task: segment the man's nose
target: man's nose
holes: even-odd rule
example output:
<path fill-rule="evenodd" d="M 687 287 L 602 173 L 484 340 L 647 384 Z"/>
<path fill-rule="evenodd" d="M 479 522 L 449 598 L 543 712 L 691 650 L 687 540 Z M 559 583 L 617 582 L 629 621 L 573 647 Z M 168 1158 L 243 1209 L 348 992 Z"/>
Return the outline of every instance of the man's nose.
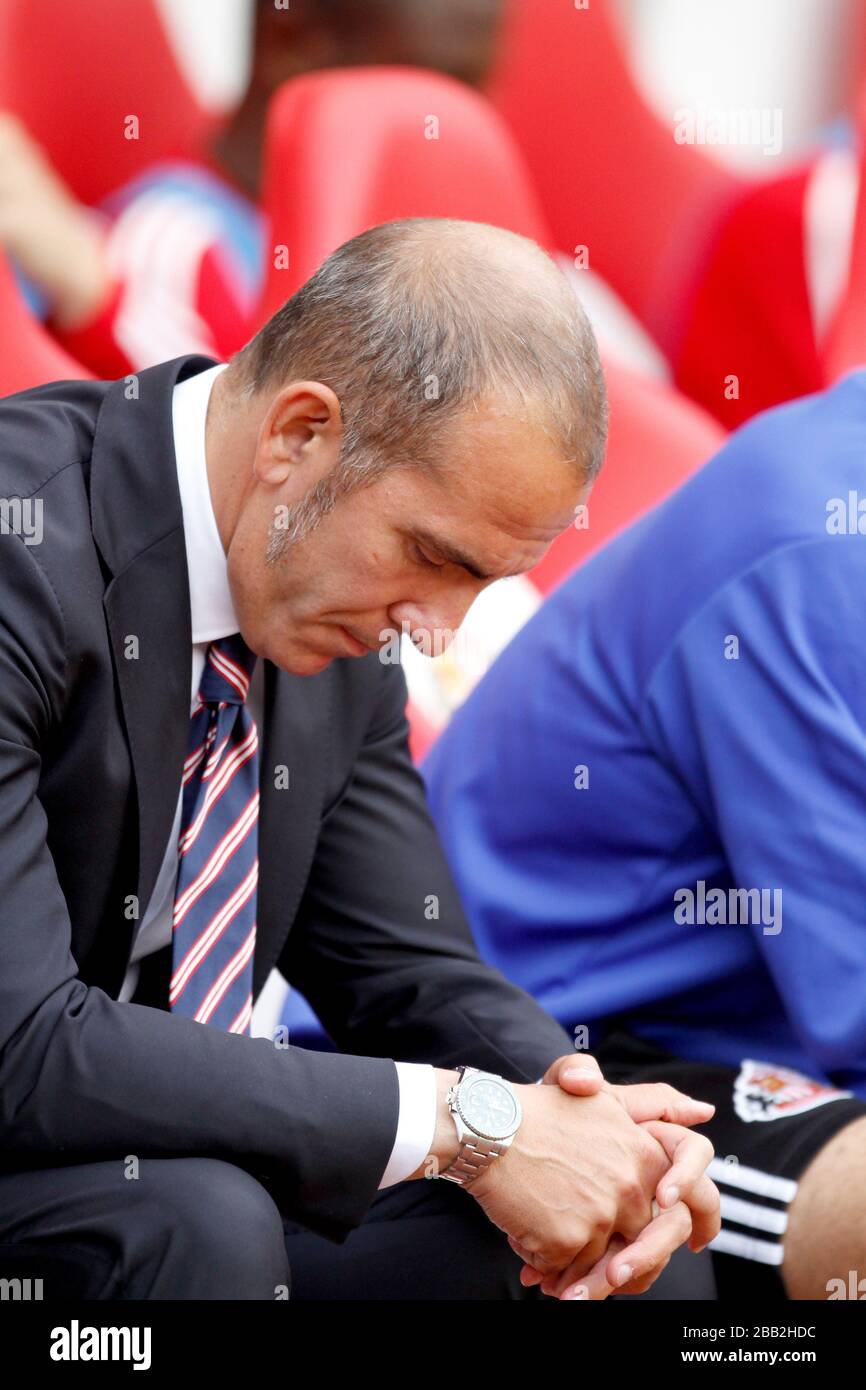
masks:
<path fill-rule="evenodd" d="M 476 584 L 461 585 L 449 594 L 443 594 L 425 602 L 401 602 L 391 606 L 389 613 L 393 624 L 398 632 L 407 634 L 424 653 L 438 654 L 447 649 L 482 585 Z"/>

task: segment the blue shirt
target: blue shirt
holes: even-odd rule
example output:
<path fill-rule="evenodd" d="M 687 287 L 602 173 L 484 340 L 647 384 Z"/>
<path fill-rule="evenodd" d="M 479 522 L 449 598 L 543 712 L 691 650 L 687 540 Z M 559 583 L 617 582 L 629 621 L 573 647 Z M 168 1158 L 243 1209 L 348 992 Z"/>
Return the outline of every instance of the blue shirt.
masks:
<path fill-rule="evenodd" d="M 747 423 L 686 485 L 564 581 L 502 654 L 434 746 L 423 767 L 433 813 L 483 956 L 535 996 L 568 1030 L 588 1024 L 590 1051 L 604 1021 L 617 1017 L 636 1033 L 684 1057 L 737 1065 L 746 1057 L 793 1067 L 866 1097 L 866 371 L 858 371 L 830 390 L 775 409 Z M 764 890 L 766 911 L 732 906 L 732 887 Z M 715 888 L 726 907 L 701 910 Z"/>

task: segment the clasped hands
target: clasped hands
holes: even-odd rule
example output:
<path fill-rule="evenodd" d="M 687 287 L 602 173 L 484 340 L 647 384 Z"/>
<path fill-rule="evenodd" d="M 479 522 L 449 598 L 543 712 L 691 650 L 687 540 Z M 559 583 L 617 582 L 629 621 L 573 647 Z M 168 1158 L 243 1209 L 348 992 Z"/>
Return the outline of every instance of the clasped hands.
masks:
<path fill-rule="evenodd" d="M 520 1278 L 524 1285 L 540 1284 L 544 1294 L 563 1299 L 603 1300 L 613 1293 L 643 1293 L 659 1276 L 676 1248 L 685 1242 L 697 1254 L 720 1230 L 719 1193 L 705 1172 L 714 1152 L 709 1140 L 688 1127 L 710 1120 L 715 1106 L 691 1099 L 667 1084 L 612 1085 L 606 1082 L 594 1057 L 570 1054 L 555 1060 L 543 1077 L 544 1084 L 519 1087 L 523 1121 L 511 1148 L 466 1188 L 493 1223 L 505 1232 L 512 1250 L 525 1262 Z"/>

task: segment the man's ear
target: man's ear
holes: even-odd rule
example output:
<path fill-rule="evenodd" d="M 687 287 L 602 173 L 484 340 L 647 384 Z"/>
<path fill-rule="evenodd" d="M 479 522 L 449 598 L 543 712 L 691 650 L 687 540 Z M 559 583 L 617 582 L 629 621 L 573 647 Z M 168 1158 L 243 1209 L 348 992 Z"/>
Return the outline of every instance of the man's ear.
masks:
<path fill-rule="evenodd" d="M 295 468 L 311 465 L 316 473 L 328 472 L 338 458 L 342 434 L 342 420 L 339 402 L 332 389 L 320 382 L 298 381 L 285 386 L 274 398 L 262 422 L 256 457 L 256 472 L 260 481 L 269 486 L 282 486 Z"/>

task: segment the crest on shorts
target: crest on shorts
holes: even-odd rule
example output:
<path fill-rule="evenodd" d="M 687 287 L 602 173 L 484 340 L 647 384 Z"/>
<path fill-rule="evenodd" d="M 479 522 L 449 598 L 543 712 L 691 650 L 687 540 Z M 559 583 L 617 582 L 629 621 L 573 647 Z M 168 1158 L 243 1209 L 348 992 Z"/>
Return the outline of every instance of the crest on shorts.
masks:
<path fill-rule="evenodd" d="M 852 1096 L 852 1092 L 839 1090 L 796 1071 L 771 1063 L 744 1059 L 734 1086 L 734 1106 L 737 1114 L 743 1122 L 776 1120 L 802 1113 L 823 1104 Z"/>

